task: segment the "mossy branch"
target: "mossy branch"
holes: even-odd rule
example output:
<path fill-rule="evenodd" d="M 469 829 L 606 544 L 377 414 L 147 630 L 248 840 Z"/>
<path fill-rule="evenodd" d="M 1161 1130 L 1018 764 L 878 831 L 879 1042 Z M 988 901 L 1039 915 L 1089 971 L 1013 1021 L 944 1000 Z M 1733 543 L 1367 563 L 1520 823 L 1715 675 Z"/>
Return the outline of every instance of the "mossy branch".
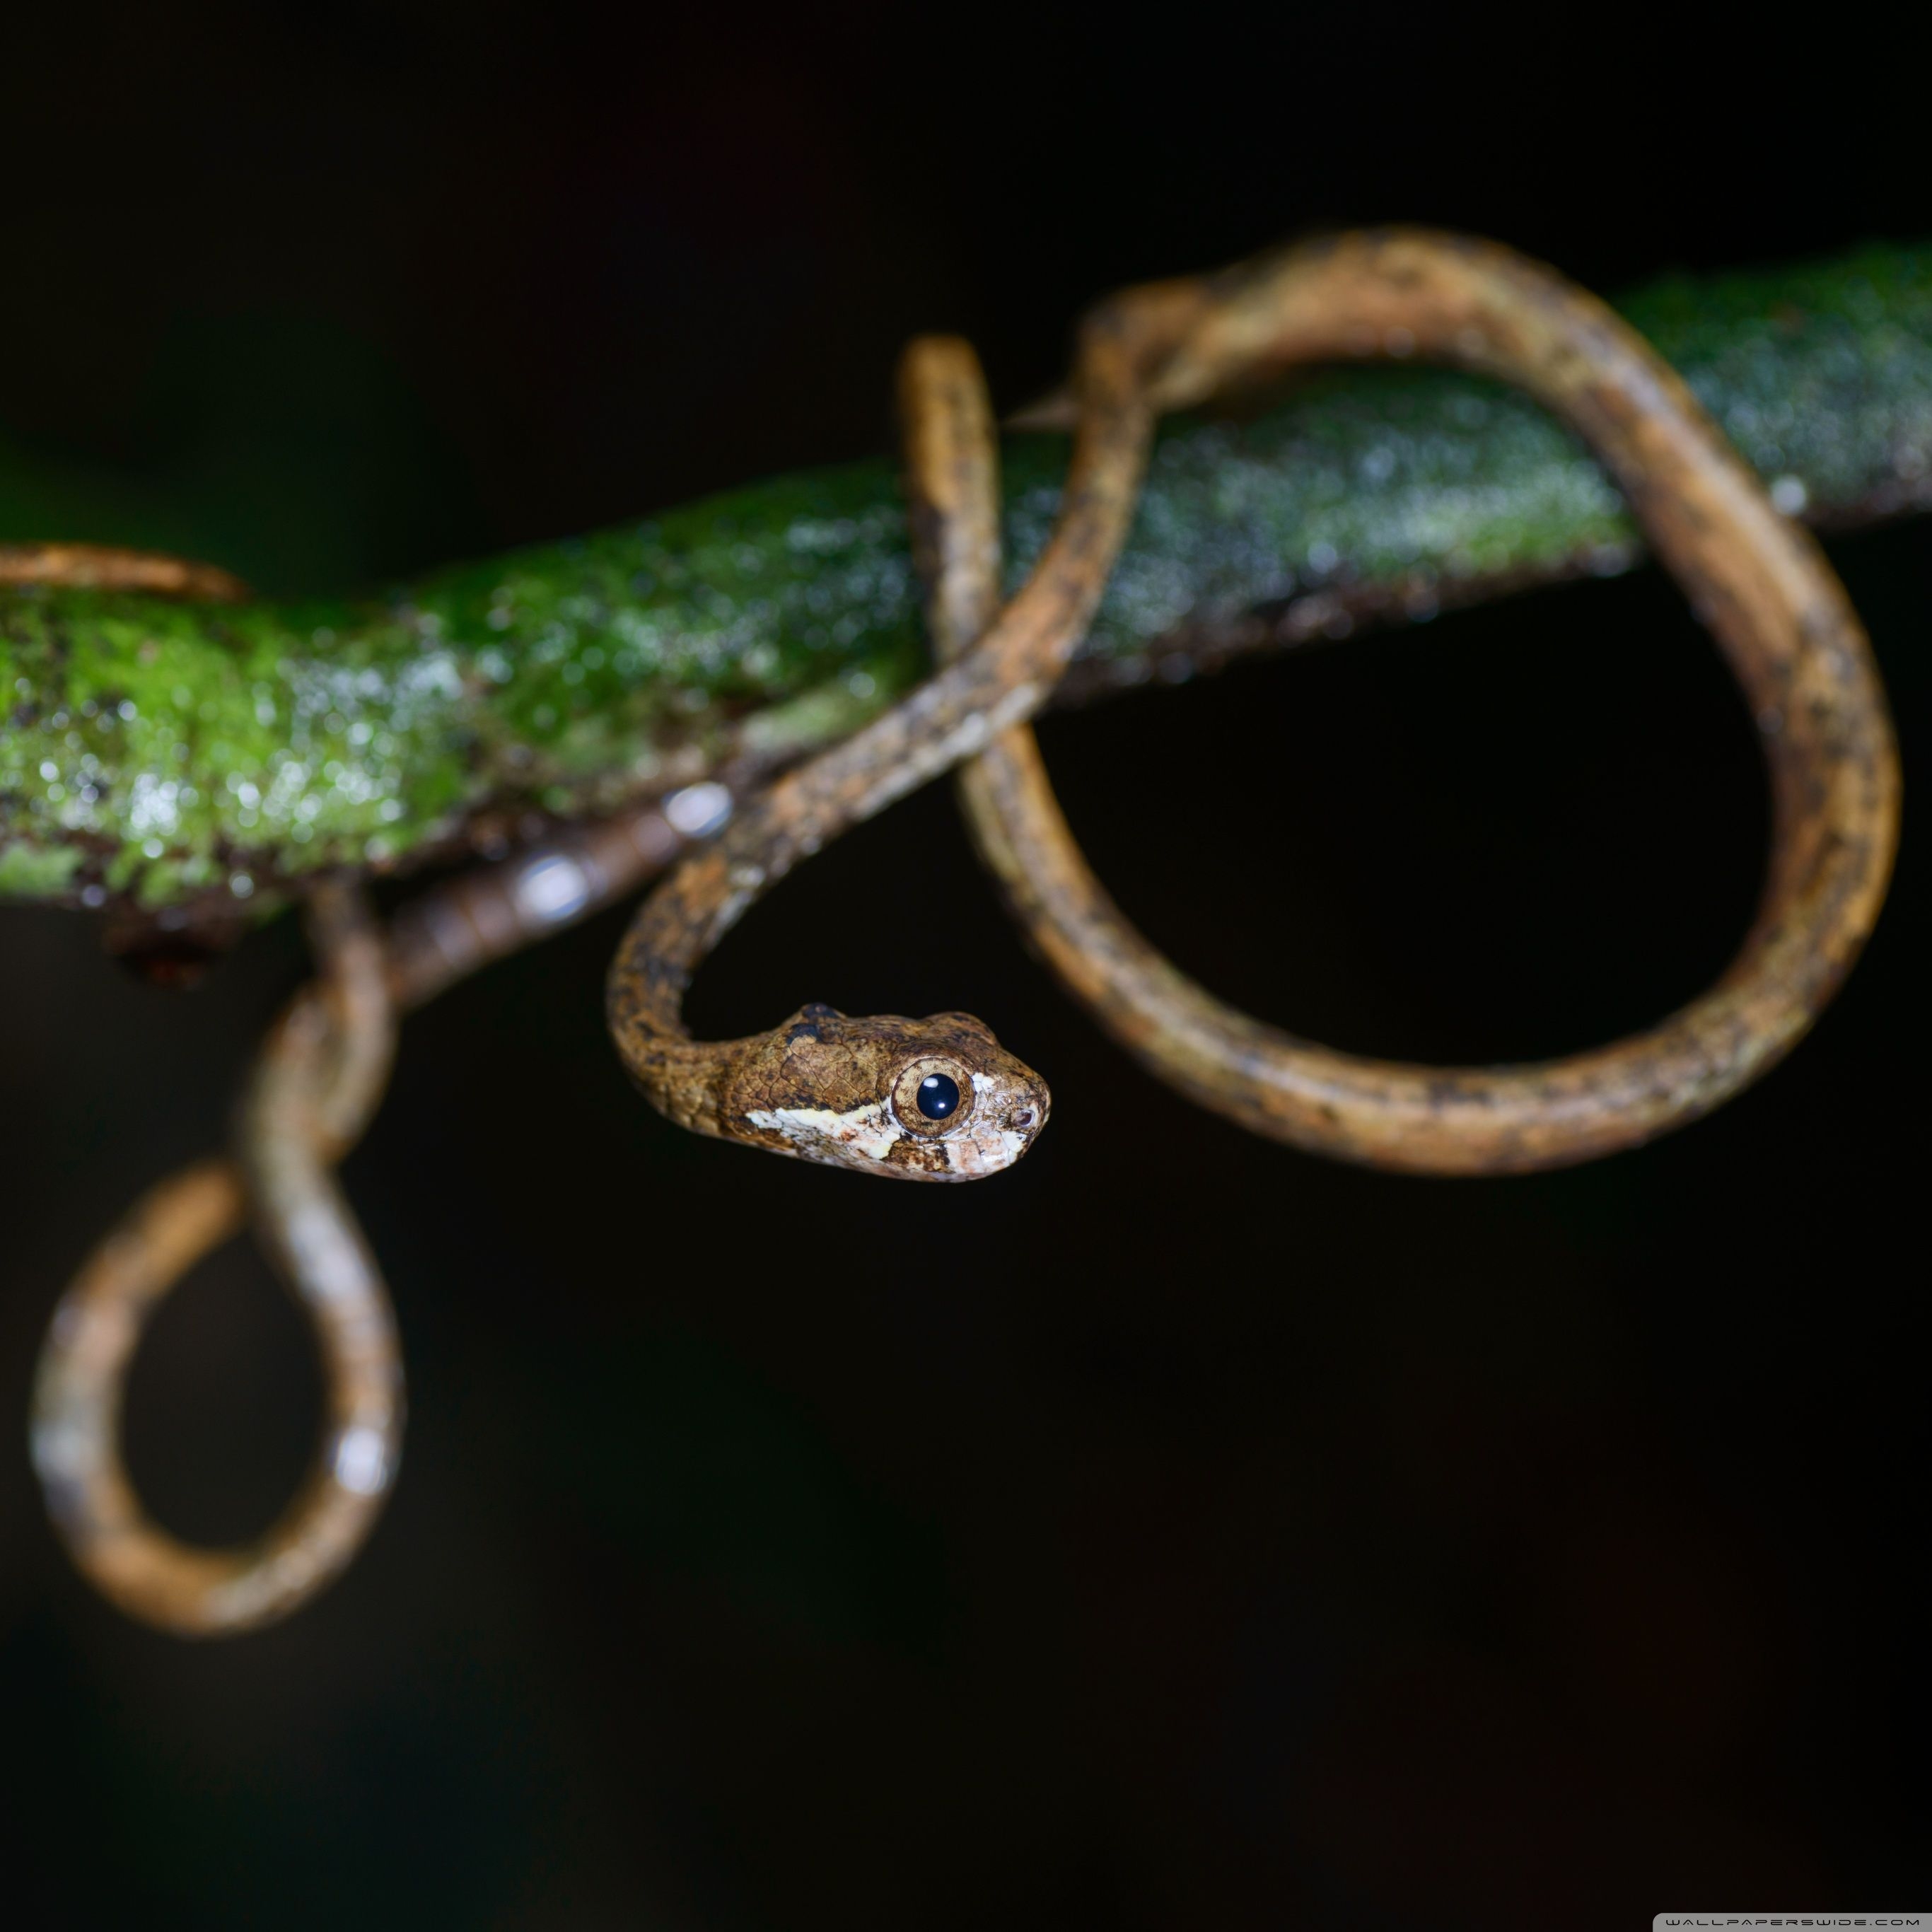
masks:
<path fill-rule="evenodd" d="M 503 833 L 531 814 L 583 817 L 716 773 L 748 778 L 837 737 L 895 700 L 922 673 L 915 586 L 895 468 L 884 460 L 785 476 L 618 528 L 450 568 L 374 597 L 305 604 L 197 604 L 96 592 L 0 591 L 0 892 L 25 899 L 206 916 L 260 909 L 317 869 L 386 872 Z M 1588 455 L 1531 403 L 1490 384 L 1444 372 L 1381 368 L 1322 375 L 1252 422 L 1178 421 L 1162 435 L 1129 548 L 1064 697 L 1188 674 L 1243 652 L 1432 613 L 1540 582 L 1633 568 L 1641 546 L 1616 494 Z M 1690 383 L 1787 509 L 1826 526 L 1876 520 L 1932 504 L 1932 248 L 1884 248 L 1811 268 L 1653 286 L 1622 305 Z M 1054 436 L 1015 436 L 1006 449 L 1007 541 L 1016 577 L 1030 565 L 1053 515 L 1064 452 Z"/>

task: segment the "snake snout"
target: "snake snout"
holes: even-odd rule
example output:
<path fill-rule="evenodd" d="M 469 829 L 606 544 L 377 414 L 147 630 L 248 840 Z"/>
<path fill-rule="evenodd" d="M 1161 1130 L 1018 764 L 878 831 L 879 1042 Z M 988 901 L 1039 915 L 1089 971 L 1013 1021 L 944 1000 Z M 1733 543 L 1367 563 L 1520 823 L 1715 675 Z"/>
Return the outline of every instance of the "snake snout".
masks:
<path fill-rule="evenodd" d="M 905 1169 L 946 1180 L 976 1179 L 1006 1170 L 1030 1148 L 1051 1112 L 1051 1094 L 1044 1078 L 1001 1047 L 989 1027 L 970 1015 L 946 1012 L 910 1024 L 904 1037 L 914 1049 L 893 1082 L 890 1102 L 895 1117 L 904 1129 L 907 1143 L 895 1156 Z"/>

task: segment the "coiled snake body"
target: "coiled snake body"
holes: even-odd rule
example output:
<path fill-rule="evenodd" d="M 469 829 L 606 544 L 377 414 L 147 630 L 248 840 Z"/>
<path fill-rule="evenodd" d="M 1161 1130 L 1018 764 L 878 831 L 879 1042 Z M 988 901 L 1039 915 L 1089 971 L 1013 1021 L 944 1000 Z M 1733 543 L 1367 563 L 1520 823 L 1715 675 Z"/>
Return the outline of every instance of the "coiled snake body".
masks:
<path fill-rule="evenodd" d="M 929 1159 L 977 1118 L 920 1124 L 897 1098 L 918 1045 L 898 1022 L 843 1022 L 830 1053 L 782 1058 L 786 1030 L 716 1047 L 689 1042 L 678 1016 L 689 973 L 753 898 L 800 857 L 968 753 L 962 792 L 981 849 L 1038 950 L 1100 1022 L 1169 1083 L 1253 1130 L 1328 1155 L 1409 1171 L 1490 1174 L 1558 1166 L 1627 1147 L 1706 1112 L 1774 1064 L 1805 1031 L 1855 959 L 1881 904 L 1895 844 L 1899 776 L 1883 693 L 1857 616 L 1814 541 L 1779 513 L 1668 365 L 1597 299 L 1497 244 L 1413 230 L 1347 235 L 1211 277 L 1132 290 L 1095 310 L 1083 330 L 1070 394 L 1076 440 L 1055 536 L 1018 595 L 999 610 L 995 442 L 976 368 L 964 344 L 933 339 L 912 345 L 902 372 L 914 512 L 943 670 L 898 710 L 776 785 L 712 850 L 686 862 L 649 899 L 621 949 L 610 980 L 611 1028 L 628 1067 L 659 1109 L 705 1132 L 872 1172 L 952 1179 L 993 1170 L 978 1144 L 959 1165 Z M 1229 1010 L 1156 952 L 1123 919 L 1087 867 L 1054 802 L 1025 719 L 1064 668 L 1119 548 L 1155 414 L 1309 361 L 1378 356 L 1443 360 L 1519 383 L 1570 423 L 1621 482 L 1658 556 L 1686 589 L 1746 692 L 1766 752 L 1774 788 L 1774 845 L 1760 917 L 1723 980 L 1659 1026 L 1615 1045 L 1532 1066 L 1456 1069 L 1384 1063 L 1320 1048 Z M 810 1082 L 820 1070 L 898 1131 L 822 1138 Z M 777 1111 L 728 1099 L 778 1053 L 791 1105 Z"/>

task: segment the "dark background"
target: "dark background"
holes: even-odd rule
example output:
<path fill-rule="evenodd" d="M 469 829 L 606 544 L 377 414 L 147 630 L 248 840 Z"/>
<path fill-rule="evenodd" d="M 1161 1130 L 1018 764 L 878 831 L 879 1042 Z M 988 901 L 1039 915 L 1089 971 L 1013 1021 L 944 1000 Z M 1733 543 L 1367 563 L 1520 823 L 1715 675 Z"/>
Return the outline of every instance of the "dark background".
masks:
<path fill-rule="evenodd" d="M 21 1442 L 32 1352 L 62 1280 L 139 1187 L 218 1143 L 250 1046 L 302 968 L 285 920 L 186 996 L 137 984 L 72 914 L 0 911 L 0 1917 L 22 1926 L 777 1928 L 1636 1928 L 1663 1907 L 1924 1904 L 1928 1870 L 1922 1150 L 1924 874 L 1913 841 L 1868 961 L 1792 1062 L 1708 1124 L 1580 1172 L 1487 1184 L 1377 1178 L 1248 1138 L 1144 1078 L 1025 958 L 937 787 L 841 842 L 754 913 L 696 989 L 698 1030 L 752 1028 L 813 997 L 856 1011 L 973 1008 L 1054 1082 L 1054 1124 L 1020 1171 L 982 1188 L 886 1189 L 679 1136 L 626 1088 L 599 1023 L 616 914 L 464 986 L 409 1024 L 394 1090 L 346 1173 L 399 1305 L 413 1412 L 401 1484 L 366 1554 L 326 1598 L 269 1633 L 196 1647 L 128 1624 L 77 1581 L 43 1521 Z M 14 9 L 0 76 L 0 502 L 9 534 L 173 542 L 280 590 L 330 587 L 603 522 L 782 468 L 886 447 L 892 356 L 915 328 L 968 332 L 1010 404 L 1054 378 L 1078 306 L 1114 284 L 1217 262 L 1315 224 L 1412 218 L 1496 233 L 1597 286 L 1932 233 L 1913 76 L 1868 14 L 1818 10 L 1798 40 L 1694 37 L 1690 10 L 1512 19 L 1450 8 L 1090 14 L 1002 7 L 578 10 L 490 4 L 233 4 Z M 1074 823 L 1130 912 L 1217 989 L 1324 1040 L 1421 1058 L 1538 1055 L 1609 1038 L 1705 985 L 1742 933 L 1762 865 L 1762 785 L 1742 707 L 1670 586 L 1653 576 L 1560 591 L 1058 718 L 1043 736 Z M 130 1394 L 130 1456 L 157 1512 L 184 1534 L 238 1537 L 286 1496 L 313 1440 L 314 1377 L 299 1318 L 241 1247 L 199 1273 L 158 1318 Z M 1892 682 L 1910 770 L 1925 717 L 1932 542 L 1912 524 L 1834 546 Z"/>

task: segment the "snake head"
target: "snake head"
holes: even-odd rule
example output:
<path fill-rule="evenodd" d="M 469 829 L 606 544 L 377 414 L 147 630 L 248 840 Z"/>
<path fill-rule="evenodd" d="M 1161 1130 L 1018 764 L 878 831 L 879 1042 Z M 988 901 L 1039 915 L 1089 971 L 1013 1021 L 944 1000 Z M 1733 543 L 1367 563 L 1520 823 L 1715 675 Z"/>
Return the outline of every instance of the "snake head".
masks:
<path fill-rule="evenodd" d="M 968 1014 L 944 1013 L 918 1020 L 892 1016 L 850 1018 L 826 1005 L 813 1004 L 760 1039 L 729 1082 L 723 1097 L 722 1125 L 729 1136 L 808 1160 L 871 1174 L 923 1180 L 958 1181 L 979 1178 L 1010 1168 L 1029 1148 L 1048 1118 L 1051 1095 L 1042 1078 L 1003 1049 L 986 1024 Z"/>

